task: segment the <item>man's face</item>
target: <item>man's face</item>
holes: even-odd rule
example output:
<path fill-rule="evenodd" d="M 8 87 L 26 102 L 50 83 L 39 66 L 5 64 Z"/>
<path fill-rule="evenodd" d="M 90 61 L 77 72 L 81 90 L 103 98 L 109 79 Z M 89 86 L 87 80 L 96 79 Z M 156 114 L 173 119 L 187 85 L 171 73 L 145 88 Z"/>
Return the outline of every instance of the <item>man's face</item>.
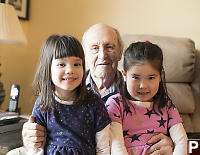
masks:
<path fill-rule="evenodd" d="M 105 77 L 115 75 L 116 69 L 117 71 L 118 62 L 121 58 L 121 53 L 118 46 L 117 34 L 116 33 L 113 29 L 107 26 L 103 25 L 98 25 L 94 27 L 90 29 L 89 29 L 85 37 L 84 43 L 83 44 L 86 60 L 87 65 L 89 68 L 91 72 L 92 76 L 104 78 Z"/>

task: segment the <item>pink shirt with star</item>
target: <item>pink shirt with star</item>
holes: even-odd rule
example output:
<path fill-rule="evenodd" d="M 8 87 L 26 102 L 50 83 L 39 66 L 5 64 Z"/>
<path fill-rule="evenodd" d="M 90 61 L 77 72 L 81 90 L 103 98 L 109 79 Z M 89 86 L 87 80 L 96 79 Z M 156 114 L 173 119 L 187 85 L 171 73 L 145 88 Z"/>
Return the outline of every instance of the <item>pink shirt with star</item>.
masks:
<path fill-rule="evenodd" d="M 127 150 L 129 154 L 136 149 L 140 149 L 140 152 L 144 152 L 151 146 L 147 142 L 151 137 L 160 133 L 167 135 L 170 128 L 174 125 L 182 122 L 182 120 L 177 109 L 175 107 L 171 102 L 168 102 L 167 106 L 161 109 L 163 114 L 157 113 L 155 113 L 151 107 L 144 107 L 133 103 L 128 100 L 126 100 L 127 103 L 129 108 L 126 111 L 124 107 L 119 93 L 117 94 L 112 96 L 108 99 L 106 103 L 109 115 L 112 120 L 113 121 L 122 123 L 122 127 L 125 144 Z"/>

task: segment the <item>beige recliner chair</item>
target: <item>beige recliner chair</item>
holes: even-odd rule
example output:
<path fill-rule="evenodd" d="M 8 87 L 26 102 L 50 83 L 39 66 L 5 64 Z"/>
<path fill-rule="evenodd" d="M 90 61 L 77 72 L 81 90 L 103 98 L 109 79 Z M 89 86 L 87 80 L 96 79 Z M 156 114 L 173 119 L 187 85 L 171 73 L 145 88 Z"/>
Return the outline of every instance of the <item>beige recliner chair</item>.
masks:
<path fill-rule="evenodd" d="M 180 38 L 160 36 L 146 35 L 124 35 L 122 38 L 124 42 L 126 48 L 130 43 L 138 41 L 143 41 L 147 40 L 160 46 L 163 51 L 164 59 L 164 69 L 165 69 L 168 92 L 173 102 L 178 109 L 184 122 L 184 125 L 186 132 L 200 132 L 200 73 L 200 51 L 196 50 L 194 42 L 190 39 L 186 38 Z M 119 62 L 119 69 L 121 68 L 122 62 Z"/>

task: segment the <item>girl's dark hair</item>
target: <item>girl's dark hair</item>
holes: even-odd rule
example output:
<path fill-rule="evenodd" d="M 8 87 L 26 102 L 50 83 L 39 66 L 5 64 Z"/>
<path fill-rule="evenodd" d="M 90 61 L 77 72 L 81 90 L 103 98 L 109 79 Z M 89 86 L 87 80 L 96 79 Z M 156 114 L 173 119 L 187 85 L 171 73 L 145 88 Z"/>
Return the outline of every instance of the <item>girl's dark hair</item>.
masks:
<path fill-rule="evenodd" d="M 152 65 L 152 67 L 156 69 L 160 74 L 161 80 L 159 84 L 159 89 L 157 93 L 153 98 L 153 103 L 154 101 L 153 108 L 154 112 L 156 112 L 155 109 L 156 104 L 158 106 L 158 110 L 162 115 L 161 108 L 162 108 L 168 104 L 166 103 L 170 100 L 171 101 L 170 97 L 168 96 L 165 78 L 165 75 L 163 67 L 163 54 L 161 49 L 158 45 L 148 42 L 137 42 L 129 45 L 129 47 L 125 50 L 124 54 L 124 58 L 123 67 L 124 71 L 127 72 L 129 68 L 133 65 L 141 62 L 142 61 L 146 61 Z M 127 90 L 126 83 L 127 82 L 120 82 L 119 85 L 120 93 L 122 97 L 124 106 L 126 108 L 128 108 L 125 98 L 132 100 L 134 100 L 128 92 Z"/>
<path fill-rule="evenodd" d="M 81 101 L 85 100 L 86 93 L 87 93 L 85 81 L 86 77 L 85 72 L 85 58 L 84 54 L 83 49 L 79 41 L 75 38 L 69 35 L 62 35 L 54 34 L 47 38 L 47 39 L 43 44 L 41 51 L 41 53 L 40 62 L 36 72 L 33 84 L 34 92 L 35 90 L 35 95 L 40 96 L 39 99 L 39 106 L 41 110 L 41 111 L 45 112 L 49 109 L 51 108 L 51 104 L 55 101 L 54 98 L 53 94 L 55 90 L 55 86 L 52 82 L 51 75 L 51 67 L 52 59 L 54 58 L 56 59 L 66 57 L 75 56 L 73 57 L 78 57 L 82 60 L 83 72 L 83 78 L 81 83 L 76 89 L 76 98 L 74 102 L 77 103 Z"/>

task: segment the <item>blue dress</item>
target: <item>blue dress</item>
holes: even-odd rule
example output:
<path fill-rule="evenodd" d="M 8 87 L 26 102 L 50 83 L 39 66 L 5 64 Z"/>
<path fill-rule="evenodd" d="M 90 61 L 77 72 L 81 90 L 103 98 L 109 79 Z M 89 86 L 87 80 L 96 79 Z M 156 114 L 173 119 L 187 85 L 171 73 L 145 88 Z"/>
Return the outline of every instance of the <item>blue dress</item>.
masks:
<path fill-rule="evenodd" d="M 46 143 L 44 149 L 45 154 L 54 155 L 96 155 L 96 144 L 95 139 L 96 133 L 100 131 L 106 127 L 111 121 L 107 112 L 104 105 L 99 98 L 94 95 L 94 97 L 90 97 L 87 102 L 88 103 L 83 104 L 79 104 L 67 105 L 56 102 L 52 104 L 52 108 L 45 113 L 41 112 L 38 107 L 38 99 L 36 102 L 32 113 L 35 118 L 35 122 L 45 127 L 47 135 L 46 139 Z"/>

